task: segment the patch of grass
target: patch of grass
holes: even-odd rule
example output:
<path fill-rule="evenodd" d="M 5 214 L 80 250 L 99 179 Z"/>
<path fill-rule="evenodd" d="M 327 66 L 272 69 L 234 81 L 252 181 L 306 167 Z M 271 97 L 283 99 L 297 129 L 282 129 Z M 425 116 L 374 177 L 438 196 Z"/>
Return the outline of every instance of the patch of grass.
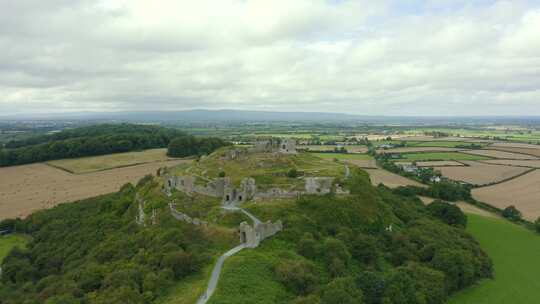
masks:
<path fill-rule="evenodd" d="M 478 215 L 468 214 L 468 231 L 478 240 L 481 246 L 493 260 L 495 271 L 495 280 L 485 280 L 478 284 L 455 295 L 448 303 L 453 304 L 522 304 L 537 303 L 540 287 L 540 282 L 537 278 L 537 272 L 533 270 L 540 268 L 540 261 L 537 256 L 540 251 L 540 236 L 529 230 L 504 220 L 484 217 Z"/>
<path fill-rule="evenodd" d="M 29 241 L 29 237 L 24 235 L 16 234 L 11 234 L 13 235 L 1 236 L 0 237 L 0 263 L 8 254 L 11 249 L 17 246 L 21 248 L 24 248 L 28 242 Z"/>
<path fill-rule="evenodd" d="M 47 162 L 52 166 L 61 168 L 67 171 L 77 174 L 86 173 L 110 169 L 119 167 L 123 167 L 152 162 L 165 161 L 171 159 L 166 155 L 167 149 L 152 149 L 148 150 L 134 152 L 118 153 L 100 156 L 85 157 L 81 158 L 57 160 Z"/>
<path fill-rule="evenodd" d="M 456 152 L 435 152 L 431 153 L 401 153 L 402 159 L 394 159 L 397 161 L 401 160 L 418 161 L 426 161 L 449 160 L 480 160 L 491 159 L 488 157 L 482 156 L 462 153 Z"/>
<path fill-rule="evenodd" d="M 182 280 L 172 287 L 170 289 L 166 296 L 156 300 L 155 304 L 191 304 L 195 303 L 205 290 L 207 286 L 208 280 L 214 265 L 212 264 L 208 266 L 202 271 L 194 275 Z"/>
<path fill-rule="evenodd" d="M 273 248 L 271 239 L 262 246 L 256 249 L 245 249 L 236 255 L 231 257 L 225 262 L 219 283 L 217 288 L 209 303 L 212 304 L 249 304 L 254 303 L 263 304 L 286 303 L 295 297 L 287 291 L 284 286 L 276 280 L 273 268 L 279 259 L 280 251 L 287 256 L 291 254 L 285 249 Z"/>

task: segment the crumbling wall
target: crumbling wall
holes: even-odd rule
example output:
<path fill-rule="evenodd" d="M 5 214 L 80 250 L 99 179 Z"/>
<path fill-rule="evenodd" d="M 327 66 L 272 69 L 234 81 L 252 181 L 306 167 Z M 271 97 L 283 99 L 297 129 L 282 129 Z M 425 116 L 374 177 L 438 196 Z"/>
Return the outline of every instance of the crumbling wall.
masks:
<path fill-rule="evenodd" d="M 169 205 L 171 213 L 172 216 L 178 220 L 191 224 L 198 226 L 202 226 L 204 227 L 208 226 L 208 222 L 201 220 L 197 218 L 193 218 L 186 214 L 176 210 L 174 206 L 174 204 L 170 203 Z"/>
<path fill-rule="evenodd" d="M 325 194 L 330 193 L 332 188 L 332 184 L 334 179 L 333 177 L 306 177 L 305 180 L 305 189 L 307 194 Z"/>
<path fill-rule="evenodd" d="M 282 221 L 278 220 L 277 222 L 273 223 L 269 221 L 264 223 L 258 222 L 253 227 L 246 222 L 242 222 L 239 227 L 240 242 L 244 244 L 249 248 L 253 248 L 258 247 L 260 243 L 265 239 L 274 235 L 283 229 Z"/>

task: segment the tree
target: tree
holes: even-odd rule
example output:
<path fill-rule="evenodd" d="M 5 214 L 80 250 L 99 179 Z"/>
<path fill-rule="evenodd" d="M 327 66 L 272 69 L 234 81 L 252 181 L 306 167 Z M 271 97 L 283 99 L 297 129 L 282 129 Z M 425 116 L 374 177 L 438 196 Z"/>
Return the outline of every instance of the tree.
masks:
<path fill-rule="evenodd" d="M 363 295 L 362 290 L 358 289 L 353 278 L 347 277 L 345 278 L 339 278 L 335 279 L 326 286 L 324 288 L 322 292 L 321 301 L 322 304 L 363 304 Z"/>
<path fill-rule="evenodd" d="M 298 170 L 297 172 L 296 168 L 292 168 L 287 172 L 287 176 L 290 178 L 297 178 L 299 175 Z"/>
<path fill-rule="evenodd" d="M 298 260 L 287 260 L 279 262 L 275 267 L 274 271 L 279 281 L 296 294 L 305 295 L 313 291 L 318 280 L 316 275 L 314 266 L 309 262 Z"/>
<path fill-rule="evenodd" d="M 540 233 L 540 217 L 538 217 L 535 221 L 534 223 L 536 231 Z"/>
<path fill-rule="evenodd" d="M 467 218 L 465 214 L 456 206 L 452 204 L 440 200 L 436 200 L 428 205 L 427 208 L 428 212 L 433 216 L 438 218 L 449 225 L 461 227 L 465 228 L 467 224 Z"/>
<path fill-rule="evenodd" d="M 504 209 L 502 213 L 503 217 L 504 217 L 510 220 L 515 221 L 521 219 L 521 213 L 516 207 L 512 205 Z"/>

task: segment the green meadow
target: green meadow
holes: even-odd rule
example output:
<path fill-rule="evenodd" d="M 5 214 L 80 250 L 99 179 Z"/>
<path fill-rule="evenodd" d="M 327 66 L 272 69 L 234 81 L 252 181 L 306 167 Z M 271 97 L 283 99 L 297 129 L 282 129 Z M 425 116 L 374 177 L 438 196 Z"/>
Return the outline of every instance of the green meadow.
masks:
<path fill-rule="evenodd" d="M 4 236 L 0 236 L 0 262 L 5 258 L 11 249 L 17 246 L 21 247 L 21 248 L 25 246 L 29 239 L 25 236 L 14 234 L 12 235 Z"/>
<path fill-rule="evenodd" d="M 478 284 L 455 295 L 448 303 L 453 304 L 524 304 L 537 303 L 540 289 L 540 281 L 537 276 L 540 265 L 538 254 L 540 250 L 540 235 L 505 220 L 490 218 L 469 214 L 467 230 L 478 240 L 481 246 L 493 260 L 496 277 L 492 280 L 485 280 Z"/>

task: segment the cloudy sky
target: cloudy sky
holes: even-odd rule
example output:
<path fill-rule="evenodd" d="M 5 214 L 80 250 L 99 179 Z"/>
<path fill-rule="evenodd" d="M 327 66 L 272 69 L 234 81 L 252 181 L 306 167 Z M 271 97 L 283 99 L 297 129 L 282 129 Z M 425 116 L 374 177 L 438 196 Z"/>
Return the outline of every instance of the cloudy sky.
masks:
<path fill-rule="evenodd" d="M 437 0 L 190 0 L 0 0 L 0 114 L 93 111 L 212 109 L 239 109 L 281 111 L 320 111 L 385 115 L 540 115 L 540 0 L 483 1 Z"/>

